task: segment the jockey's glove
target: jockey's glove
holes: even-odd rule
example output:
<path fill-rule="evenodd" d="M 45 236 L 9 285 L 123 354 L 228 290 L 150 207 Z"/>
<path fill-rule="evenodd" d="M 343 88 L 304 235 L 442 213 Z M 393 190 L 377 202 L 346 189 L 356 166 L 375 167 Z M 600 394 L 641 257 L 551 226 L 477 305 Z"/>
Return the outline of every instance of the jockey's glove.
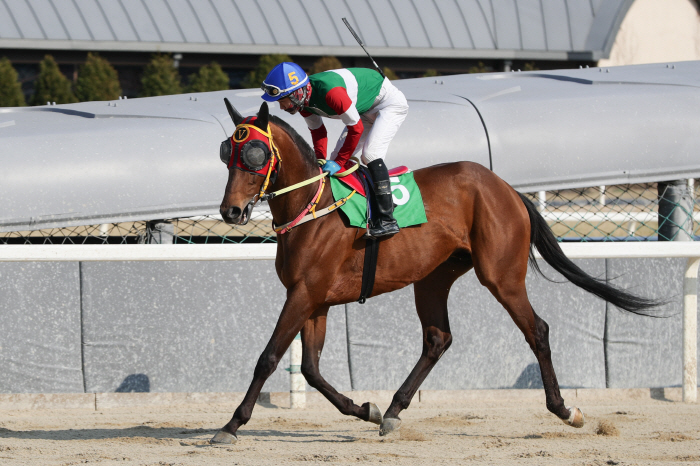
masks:
<path fill-rule="evenodd" d="M 329 176 L 333 176 L 337 172 L 342 170 L 342 168 L 339 164 L 334 161 L 326 161 L 326 162 L 323 166 L 322 171 L 325 172 L 329 173 Z"/>

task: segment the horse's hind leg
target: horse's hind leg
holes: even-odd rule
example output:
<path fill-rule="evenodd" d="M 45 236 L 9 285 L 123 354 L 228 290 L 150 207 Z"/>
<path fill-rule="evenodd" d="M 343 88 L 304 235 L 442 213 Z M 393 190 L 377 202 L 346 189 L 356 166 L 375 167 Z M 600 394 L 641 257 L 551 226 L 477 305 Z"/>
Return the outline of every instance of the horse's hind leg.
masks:
<path fill-rule="evenodd" d="M 352 400 L 336 391 L 321 375 L 319 369 L 319 362 L 325 339 L 327 315 L 329 307 L 325 306 L 314 313 L 306 322 L 301 332 L 303 351 L 301 370 L 304 376 L 311 386 L 316 389 L 326 397 L 342 414 L 355 416 L 365 421 L 381 424 L 382 416 L 377 406 L 372 403 L 365 403 L 361 406 L 356 405 Z"/>
<path fill-rule="evenodd" d="M 538 360 L 546 396 L 546 403 L 548 410 L 556 415 L 566 423 L 574 427 L 582 427 L 584 423 L 584 417 L 581 411 L 575 407 L 567 408 L 561 395 L 556 375 L 552 363 L 549 342 L 549 328 L 546 322 L 535 313 L 528 299 L 524 282 L 524 278 L 514 277 L 510 273 L 496 281 L 482 281 L 489 289 L 496 298 L 506 309 L 518 327 L 524 335 L 527 342 Z"/>
<path fill-rule="evenodd" d="M 417 311 L 423 330 L 423 344 L 422 353 L 414 368 L 400 388 L 395 394 L 391 404 L 385 414 L 380 430 L 380 435 L 385 435 L 397 429 L 400 425 L 399 413 L 407 408 L 416 392 L 437 362 L 451 344 L 452 340 L 448 317 L 447 300 L 450 289 L 455 280 L 471 268 L 471 261 L 467 258 L 459 259 L 453 256 L 422 280 L 414 284 L 414 292 Z"/>

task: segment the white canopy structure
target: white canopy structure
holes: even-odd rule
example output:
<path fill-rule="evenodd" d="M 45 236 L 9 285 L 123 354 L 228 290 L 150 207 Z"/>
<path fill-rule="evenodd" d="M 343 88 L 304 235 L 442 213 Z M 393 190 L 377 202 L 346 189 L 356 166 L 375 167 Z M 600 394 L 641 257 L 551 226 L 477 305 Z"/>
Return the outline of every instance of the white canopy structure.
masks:
<path fill-rule="evenodd" d="M 406 165 L 413 169 L 439 163 L 470 159 L 492 169 L 517 189 L 529 191 L 700 177 L 700 62 L 677 63 L 543 72 L 521 72 L 462 75 L 394 81 L 409 99 L 410 113 L 392 144 L 387 158 L 389 165 Z M 233 126 L 222 100 L 226 96 L 243 115 L 256 113 L 261 103 L 260 90 L 232 90 L 219 92 L 24 108 L 0 108 L 0 231 L 17 231 L 62 226 L 182 217 L 217 213 L 228 173 L 218 158 L 219 143 L 232 133 Z M 285 119 L 310 141 L 303 119 L 272 108 L 272 113 Z M 329 138 L 337 137 L 343 125 L 328 121 Z"/>

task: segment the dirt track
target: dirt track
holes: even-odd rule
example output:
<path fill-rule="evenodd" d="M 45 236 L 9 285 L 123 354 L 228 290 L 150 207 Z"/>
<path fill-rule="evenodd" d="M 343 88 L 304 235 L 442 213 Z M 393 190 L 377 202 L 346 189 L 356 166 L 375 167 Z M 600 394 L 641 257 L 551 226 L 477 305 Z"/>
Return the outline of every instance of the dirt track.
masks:
<path fill-rule="evenodd" d="M 196 405 L 155 408 L 118 408 L 95 411 L 85 409 L 0 411 L 0 465 L 72 465 L 81 464 L 118 465 L 220 465 L 343 464 L 452 465 L 456 464 L 587 465 L 700 464 L 700 405 L 649 399 L 638 400 L 578 402 L 586 415 L 587 425 L 582 429 L 567 427 L 547 411 L 542 402 L 532 400 L 477 401 L 442 404 L 415 403 L 404 413 L 401 431 L 384 438 L 378 435 L 378 426 L 344 417 L 328 404 L 315 404 L 303 411 L 265 405 L 257 405 L 252 420 L 239 431 L 239 442 L 232 446 L 209 446 L 208 440 L 230 417 L 236 405 Z M 596 429 L 602 420 L 609 431 L 618 435 L 597 435 Z M 383 410 L 387 403 L 378 403 Z"/>

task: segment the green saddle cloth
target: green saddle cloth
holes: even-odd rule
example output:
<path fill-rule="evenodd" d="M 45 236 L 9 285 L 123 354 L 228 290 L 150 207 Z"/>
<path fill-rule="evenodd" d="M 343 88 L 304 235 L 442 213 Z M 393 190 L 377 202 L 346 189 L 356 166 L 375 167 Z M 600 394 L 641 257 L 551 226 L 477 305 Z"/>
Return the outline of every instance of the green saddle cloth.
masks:
<path fill-rule="evenodd" d="M 397 177 L 390 177 L 391 188 L 395 207 L 394 216 L 400 228 L 427 223 L 427 219 L 421 194 L 419 188 L 414 179 L 413 173 L 409 172 Z M 356 192 L 340 209 L 347 217 L 351 226 L 362 228 L 366 228 L 367 220 L 367 199 Z M 335 177 L 331 177 L 331 186 L 334 198 L 337 201 L 349 195 L 353 190 Z"/>

